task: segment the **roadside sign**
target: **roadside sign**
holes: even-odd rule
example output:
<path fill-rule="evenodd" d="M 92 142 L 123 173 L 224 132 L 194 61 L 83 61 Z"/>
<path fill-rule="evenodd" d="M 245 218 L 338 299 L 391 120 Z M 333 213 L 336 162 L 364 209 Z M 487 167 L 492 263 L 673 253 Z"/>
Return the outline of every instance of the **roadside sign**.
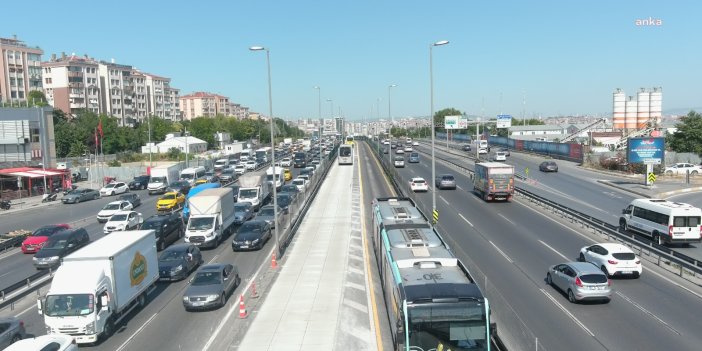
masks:
<path fill-rule="evenodd" d="M 647 174 L 647 178 L 650 183 L 652 183 L 656 181 L 656 175 L 652 172 L 650 172 Z"/>
<path fill-rule="evenodd" d="M 496 128 L 510 128 L 511 126 L 512 117 L 511 115 L 507 115 L 501 114 L 502 115 L 497 115 Z"/>
<path fill-rule="evenodd" d="M 439 217 L 439 213 L 438 210 L 434 209 L 433 212 L 433 222 L 434 224 L 438 222 Z"/>
<path fill-rule="evenodd" d="M 444 121 L 444 128 L 447 129 L 459 129 L 459 120 L 462 116 L 445 116 Z"/>
<path fill-rule="evenodd" d="M 529 175 L 529 169 L 527 166 L 525 169 L 525 174 L 527 178 Z"/>

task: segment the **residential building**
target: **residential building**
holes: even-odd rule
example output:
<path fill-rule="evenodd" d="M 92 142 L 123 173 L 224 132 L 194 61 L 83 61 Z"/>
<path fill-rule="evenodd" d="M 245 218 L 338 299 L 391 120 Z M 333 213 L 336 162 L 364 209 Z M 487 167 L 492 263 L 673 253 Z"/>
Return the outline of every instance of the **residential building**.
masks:
<path fill-rule="evenodd" d="M 132 66 L 114 63 L 114 59 L 110 62 L 100 61 L 98 69 L 99 75 L 99 83 L 101 94 L 101 113 L 110 115 L 118 119 L 120 125 L 124 126 L 129 125 L 133 125 L 136 120 L 133 97 L 135 84 L 131 81 Z"/>
<path fill-rule="evenodd" d="M 56 156 L 53 119 L 53 109 L 49 107 L 13 108 L 0 107 L 0 169 L 22 166 L 35 166 L 41 163 L 49 168 L 54 168 L 56 164 Z"/>
<path fill-rule="evenodd" d="M 99 77 L 98 71 L 99 63 L 86 55 L 80 57 L 73 55 L 67 56 L 64 52 L 58 59 L 54 53 L 50 61 L 41 63 L 43 74 L 43 87 L 47 102 L 55 108 L 59 109 L 68 114 L 74 114 L 83 109 L 96 113 L 100 113 L 100 91 L 98 83 Z"/>
<path fill-rule="evenodd" d="M 44 51 L 37 47 L 29 47 L 23 42 L 19 40 L 15 37 L 11 38 L 0 38 L 0 103 L 26 103 L 29 92 L 33 90 L 42 91 L 42 86 L 41 57 Z"/>
<path fill-rule="evenodd" d="M 228 97 L 208 92 L 195 92 L 191 94 L 185 95 L 179 97 L 180 103 L 179 107 L 184 120 L 190 120 L 199 117 L 213 117 L 220 115 L 230 117 L 235 117 L 240 119 L 249 118 L 249 109 L 238 104 L 232 103 Z"/>

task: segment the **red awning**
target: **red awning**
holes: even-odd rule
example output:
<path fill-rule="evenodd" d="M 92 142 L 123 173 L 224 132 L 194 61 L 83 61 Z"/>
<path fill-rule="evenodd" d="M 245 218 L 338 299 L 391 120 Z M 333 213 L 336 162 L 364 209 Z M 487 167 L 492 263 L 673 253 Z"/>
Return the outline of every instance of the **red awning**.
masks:
<path fill-rule="evenodd" d="M 63 170 L 53 169 L 42 169 L 27 167 L 20 167 L 18 168 L 14 168 L 4 169 L 0 170 L 0 175 L 20 177 L 38 178 L 46 176 L 62 175 L 67 172 Z"/>

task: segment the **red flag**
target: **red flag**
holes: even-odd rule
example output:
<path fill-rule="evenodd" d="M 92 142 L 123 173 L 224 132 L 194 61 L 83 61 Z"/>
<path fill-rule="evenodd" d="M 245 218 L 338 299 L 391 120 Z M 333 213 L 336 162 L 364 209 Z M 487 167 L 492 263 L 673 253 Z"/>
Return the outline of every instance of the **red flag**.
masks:
<path fill-rule="evenodd" d="M 99 133 L 101 138 L 104 137 L 102 125 L 102 122 L 100 118 L 97 128 L 97 129 Z"/>
<path fill-rule="evenodd" d="M 95 140 L 96 152 L 97 153 L 99 143 L 98 140 L 98 133 L 96 129 L 94 136 L 95 136 Z"/>

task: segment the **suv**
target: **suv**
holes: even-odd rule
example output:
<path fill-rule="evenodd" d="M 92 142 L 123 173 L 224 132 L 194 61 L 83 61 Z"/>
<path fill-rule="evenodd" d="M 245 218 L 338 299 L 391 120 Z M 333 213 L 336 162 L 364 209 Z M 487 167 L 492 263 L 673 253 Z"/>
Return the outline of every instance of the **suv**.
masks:
<path fill-rule="evenodd" d="M 140 228 L 142 230 L 154 230 L 158 252 L 161 251 L 172 243 L 176 242 L 183 237 L 184 231 L 184 225 L 181 216 L 176 212 L 173 213 L 159 214 L 147 218 L 142 224 Z"/>
<path fill-rule="evenodd" d="M 88 234 L 85 228 L 76 228 L 74 229 L 67 229 L 53 235 L 49 238 L 40 251 L 35 254 L 33 258 L 33 265 L 38 269 L 43 269 L 56 267 L 60 265 L 62 258 L 88 244 L 90 241 Z"/>
<path fill-rule="evenodd" d="M 419 153 L 415 152 L 412 152 L 409 157 L 408 162 L 411 163 L 419 163 L 420 161 L 420 157 Z"/>
<path fill-rule="evenodd" d="M 146 190 L 150 179 L 150 175 L 141 175 L 139 176 L 135 177 L 134 176 L 133 181 L 129 182 L 128 186 L 130 190 Z"/>

